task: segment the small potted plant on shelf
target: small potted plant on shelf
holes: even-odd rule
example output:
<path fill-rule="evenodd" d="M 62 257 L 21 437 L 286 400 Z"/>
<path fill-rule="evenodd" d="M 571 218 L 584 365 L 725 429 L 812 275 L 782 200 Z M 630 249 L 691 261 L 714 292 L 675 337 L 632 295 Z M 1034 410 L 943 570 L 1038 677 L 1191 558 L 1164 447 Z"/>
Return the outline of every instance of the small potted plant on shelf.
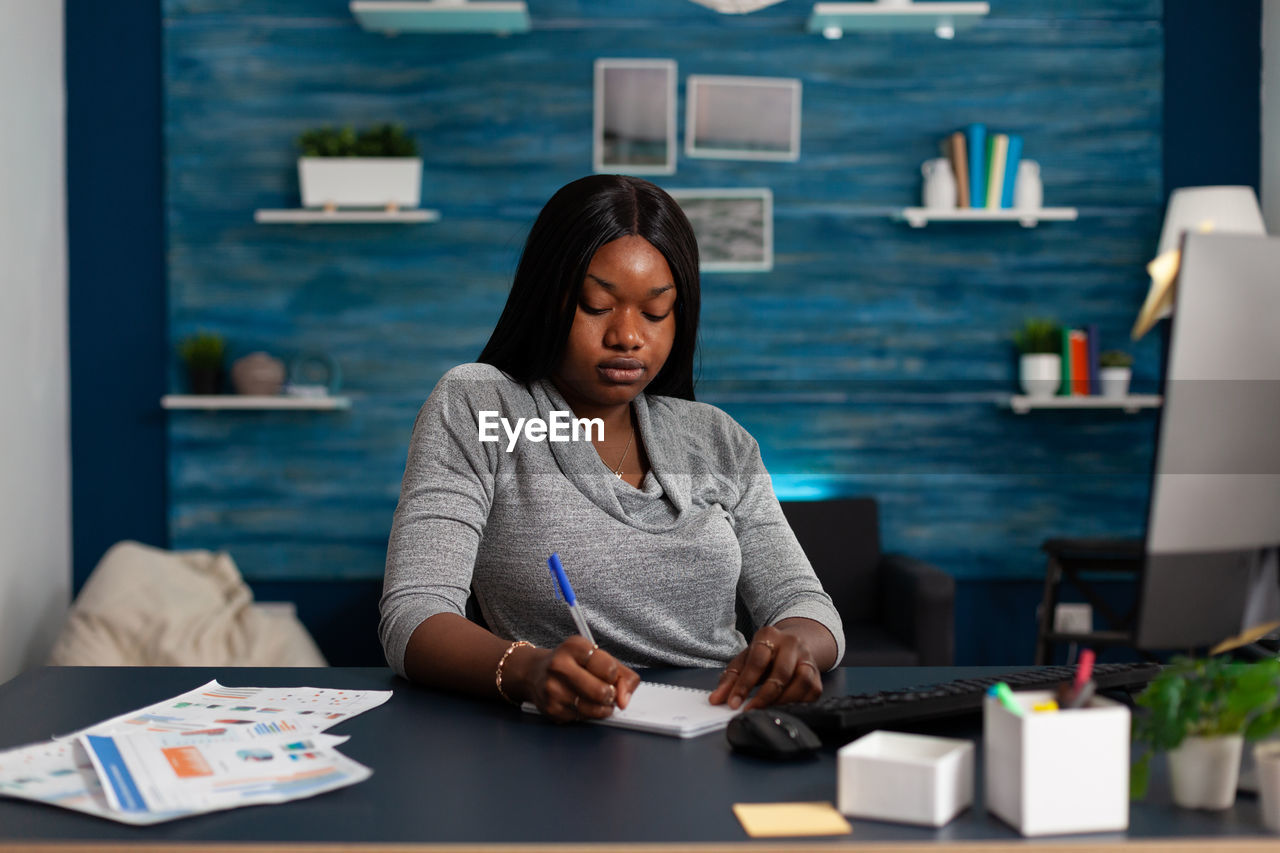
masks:
<path fill-rule="evenodd" d="M 1014 335 L 1014 343 L 1020 355 L 1019 371 L 1021 387 L 1027 395 L 1036 398 L 1051 398 L 1057 391 L 1061 382 L 1061 331 L 1059 325 L 1051 319 L 1029 318 Z"/>
<path fill-rule="evenodd" d="M 420 202 L 422 162 L 416 142 L 399 126 L 385 124 L 357 132 L 351 127 L 313 129 L 302 134 L 297 141 L 303 155 L 297 160 L 303 207 L 333 210 L 340 208 L 416 208 Z"/>
<path fill-rule="evenodd" d="M 219 335 L 202 331 L 186 338 L 179 345 L 179 353 L 186 369 L 190 392 L 197 395 L 219 394 L 222 390 L 223 370 L 223 362 L 225 355 L 225 340 Z"/>
<path fill-rule="evenodd" d="M 1150 760 L 1154 752 L 1167 752 L 1173 799 L 1180 807 L 1219 810 L 1229 808 L 1234 803 L 1244 741 L 1263 738 L 1280 728 L 1280 660 L 1269 659 L 1253 663 L 1236 662 L 1225 656 L 1200 659 L 1178 658 L 1135 699 L 1141 710 L 1133 718 L 1133 739 L 1141 753 L 1130 776 L 1133 796 L 1144 796 L 1148 785 Z"/>
<path fill-rule="evenodd" d="M 1099 357 L 1099 377 L 1101 388 L 1101 396 L 1109 398 L 1122 398 L 1127 395 L 1131 379 L 1133 357 L 1128 353 L 1121 350 L 1110 350 L 1102 353 Z"/>

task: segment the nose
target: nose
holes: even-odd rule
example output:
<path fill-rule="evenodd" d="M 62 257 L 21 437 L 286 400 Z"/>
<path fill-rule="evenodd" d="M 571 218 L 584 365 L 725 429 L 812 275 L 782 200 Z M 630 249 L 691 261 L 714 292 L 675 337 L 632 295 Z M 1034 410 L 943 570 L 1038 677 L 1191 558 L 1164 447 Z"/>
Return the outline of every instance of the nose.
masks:
<path fill-rule="evenodd" d="M 643 341 L 641 326 L 642 319 L 639 311 L 629 307 L 612 312 L 611 321 L 606 331 L 604 343 L 607 347 L 625 350 L 633 350 L 639 347 Z"/>

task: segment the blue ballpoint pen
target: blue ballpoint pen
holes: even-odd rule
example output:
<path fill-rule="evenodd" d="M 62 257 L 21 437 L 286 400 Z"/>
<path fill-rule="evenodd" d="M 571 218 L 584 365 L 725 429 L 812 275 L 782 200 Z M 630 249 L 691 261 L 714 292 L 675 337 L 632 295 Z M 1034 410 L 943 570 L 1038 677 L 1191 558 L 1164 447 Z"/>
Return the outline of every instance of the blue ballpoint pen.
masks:
<path fill-rule="evenodd" d="M 561 564 L 557 554 L 553 553 L 548 559 L 549 569 L 569 609 L 580 634 L 586 638 L 594 647 L 596 644 L 586 620 L 576 602 L 576 596 Z"/>

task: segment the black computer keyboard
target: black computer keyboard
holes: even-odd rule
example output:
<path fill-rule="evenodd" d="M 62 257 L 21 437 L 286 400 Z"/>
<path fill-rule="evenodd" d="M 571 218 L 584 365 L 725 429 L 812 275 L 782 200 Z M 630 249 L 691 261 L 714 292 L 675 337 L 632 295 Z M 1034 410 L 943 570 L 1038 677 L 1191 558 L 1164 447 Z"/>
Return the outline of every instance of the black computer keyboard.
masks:
<path fill-rule="evenodd" d="M 1051 690 L 1061 683 L 1074 679 L 1075 666 L 1049 666 L 992 676 L 966 678 L 896 690 L 826 697 L 811 703 L 792 703 L 773 706 L 802 720 L 827 744 L 842 744 L 871 729 L 914 724 L 936 718 L 957 716 L 981 710 L 987 688 L 1002 680 L 1015 690 Z M 1094 665 L 1093 679 L 1099 691 L 1123 689 L 1135 690 L 1144 686 L 1161 672 L 1160 665 L 1152 663 L 1106 663 Z"/>

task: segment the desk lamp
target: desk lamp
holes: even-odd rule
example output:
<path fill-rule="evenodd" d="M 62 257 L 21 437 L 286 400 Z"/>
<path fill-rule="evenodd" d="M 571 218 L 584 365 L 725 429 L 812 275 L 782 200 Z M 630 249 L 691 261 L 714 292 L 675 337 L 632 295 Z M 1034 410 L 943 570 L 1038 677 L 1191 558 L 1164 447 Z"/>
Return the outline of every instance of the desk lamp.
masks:
<path fill-rule="evenodd" d="M 1180 263 L 1180 246 L 1183 235 L 1190 230 L 1264 235 L 1266 231 L 1261 211 L 1253 188 L 1245 186 L 1184 187 L 1175 190 L 1169 200 L 1156 258 L 1148 264 L 1147 269 L 1151 277 L 1151 286 L 1131 332 L 1131 338 L 1138 341 L 1158 320 L 1171 316 L 1174 302 L 1174 286 Z"/>

